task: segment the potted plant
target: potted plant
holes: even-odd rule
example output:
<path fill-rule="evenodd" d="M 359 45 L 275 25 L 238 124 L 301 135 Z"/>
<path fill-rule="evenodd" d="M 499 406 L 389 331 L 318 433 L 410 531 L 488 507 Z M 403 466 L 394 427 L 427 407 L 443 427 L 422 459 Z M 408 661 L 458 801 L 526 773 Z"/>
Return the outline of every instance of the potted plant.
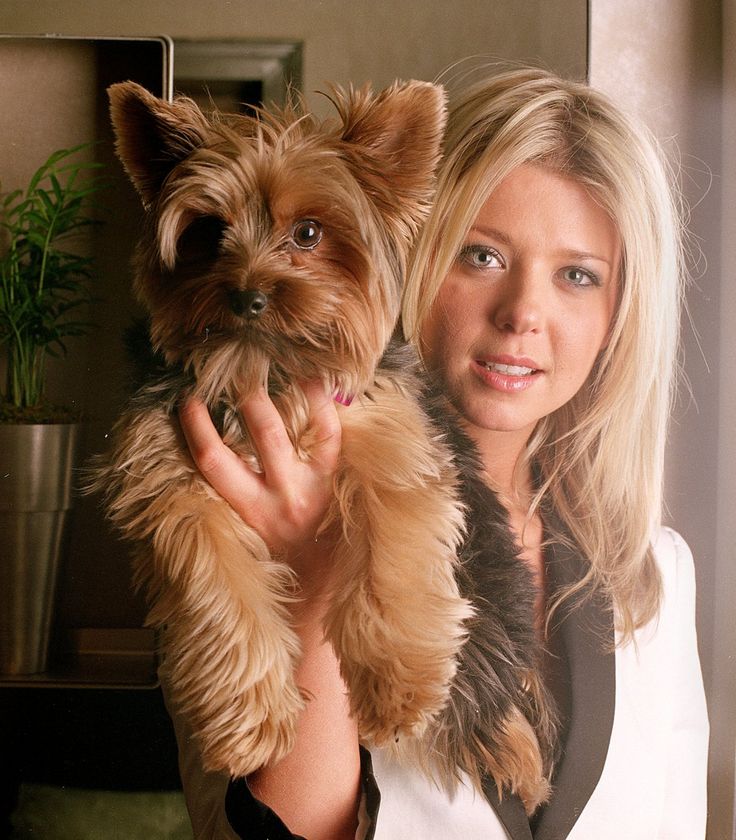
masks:
<path fill-rule="evenodd" d="M 76 409 L 52 405 L 45 395 L 47 357 L 65 355 L 67 337 L 83 335 L 91 326 L 82 316 L 90 298 L 93 258 L 75 252 L 81 233 L 98 222 L 91 213 L 95 195 L 103 185 L 95 164 L 80 157 L 89 144 L 55 151 L 32 176 L 27 187 L 6 194 L 0 206 L 0 353 L 5 364 L 5 387 L 0 393 L 0 672 L 8 674 L 32 673 L 45 670 L 58 559 L 67 511 L 71 506 L 71 474 L 80 416 Z"/>

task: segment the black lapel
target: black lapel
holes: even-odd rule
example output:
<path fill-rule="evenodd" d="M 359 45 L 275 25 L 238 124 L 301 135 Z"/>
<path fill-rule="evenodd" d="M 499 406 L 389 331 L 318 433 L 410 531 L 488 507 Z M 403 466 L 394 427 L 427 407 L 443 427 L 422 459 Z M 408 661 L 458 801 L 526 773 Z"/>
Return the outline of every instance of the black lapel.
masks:
<path fill-rule="evenodd" d="M 605 762 L 613 724 L 615 701 L 615 664 L 613 615 L 608 603 L 599 597 L 582 598 L 574 597 L 560 608 L 552 630 L 551 648 L 563 651 L 567 662 L 570 710 L 562 754 L 555 773 L 551 800 L 539 816 L 533 840 L 559 840 L 568 836 L 599 780 Z M 578 553 L 558 544 L 547 548 L 547 572 L 550 592 L 580 579 L 585 571 Z"/>
<path fill-rule="evenodd" d="M 506 794 L 500 801 L 495 783 L 490 777 L 485 776 L 482 785 L 485 797 L 496 813 L 512 840 L 533 840 L 528 818 L 523 805 L 518 796 Z"/>

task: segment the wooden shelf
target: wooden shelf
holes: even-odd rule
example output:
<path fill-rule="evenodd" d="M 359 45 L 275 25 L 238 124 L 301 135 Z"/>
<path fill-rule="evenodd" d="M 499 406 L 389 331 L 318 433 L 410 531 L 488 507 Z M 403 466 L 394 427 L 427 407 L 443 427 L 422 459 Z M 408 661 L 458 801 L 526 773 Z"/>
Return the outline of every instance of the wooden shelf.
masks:
<path fill-rule="evenodd" d="M 47 671 L 39 674 L 21 675 L 0 675 L 0 688 L 9 687 L 31 688 L 150 689 L 158 687 L 156 641 L 154 631 L 146 628 L 85 628 L 69 631 L 62 647 L 62 652 L 55 658 Z"/>

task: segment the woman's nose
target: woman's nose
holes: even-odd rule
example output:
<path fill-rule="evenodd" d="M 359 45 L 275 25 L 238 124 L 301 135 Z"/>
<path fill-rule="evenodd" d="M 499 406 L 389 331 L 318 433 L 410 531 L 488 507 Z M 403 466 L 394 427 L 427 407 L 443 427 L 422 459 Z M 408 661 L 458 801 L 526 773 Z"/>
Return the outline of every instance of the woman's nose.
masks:
<path fill-rule="evenodd" d="M 542 327 L 547 307 L 544 300 L 544 282 L 540 271 L 521 267 L 507 273 L 499 285 L 493 308 L 492 319 L 496 327 L 500 330 L 521 334 L 538 332 Z"/>

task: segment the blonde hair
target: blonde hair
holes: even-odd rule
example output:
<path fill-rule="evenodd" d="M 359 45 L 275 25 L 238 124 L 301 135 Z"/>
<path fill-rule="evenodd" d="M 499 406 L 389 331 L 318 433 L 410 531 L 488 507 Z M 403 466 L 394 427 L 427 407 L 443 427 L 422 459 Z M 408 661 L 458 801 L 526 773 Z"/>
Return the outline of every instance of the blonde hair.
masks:
<path fill-rule="evenodd" d="M 608 342 L 583 389 L 562 408 L 540 421 L 526 448 L 525 460 L 539 471 L 540 485 L 531 510 L 543 500 L 559 515 L 566 531 L 590 563 L 585 581 L 613 596 L 624 638 L 657 613 L 661 586 L 650 543 L 661 520 L 665 437 L 676 371 L 683 270 L 680 210 L 665 159 L 647 130 L 620 112 L 605 96 L 584 84 L 564 80 L 539 69 L 524 68 L 504 72 L 467 87 L 451 107 L 434 208 L 416 247 L 404 294 L 403 323 L 405 334 L 420 347 L 421 327 L 474 219 L 494 188 L 518 165 L 535 162 L 581 183 L 614 220 L 622 245 L 619 299 Z"/>

